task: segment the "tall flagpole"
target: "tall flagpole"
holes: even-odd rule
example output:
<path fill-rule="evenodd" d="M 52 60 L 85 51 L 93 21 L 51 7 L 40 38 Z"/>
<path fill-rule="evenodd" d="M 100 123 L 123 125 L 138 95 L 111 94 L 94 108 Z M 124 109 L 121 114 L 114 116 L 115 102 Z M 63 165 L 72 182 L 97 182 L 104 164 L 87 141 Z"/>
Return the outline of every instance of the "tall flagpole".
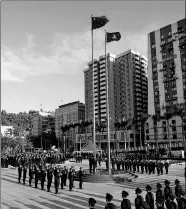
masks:
<path fill-rule="evenodd" d="M 96 143 L 95 128 L 95 112 L 94 97 L 94 60 L 93 56 L 94 58 L 93 54 L 94 56 L 93 51 L 93 34 L 92 21 L 92 17 L 93 17 L 91 14 L 91 31 L 92 47 L 92 105 L 93 119 L 92 117 L 93 121 L 93 133 L 92 131 L 93 138 L 94 152 L 94 156 L 96 156 L 95 147 L 96 149 Z"/>
<path fill-rule="evenodd" d="M 108 151 L 108 171 L 110 176 L 111 174 L 110 159 L 110 121 L 109 106 L 109 93 L 108 82 L 109 74 L 108 76 L 107 61 L 107 56 L 106 47 L 107 41 L 107 37 L 106 28 L 105 31 L 105 64 L 106 80 L 106 100 L 107 106 L 106 104 L 107 110 L 107 135 Z"/>

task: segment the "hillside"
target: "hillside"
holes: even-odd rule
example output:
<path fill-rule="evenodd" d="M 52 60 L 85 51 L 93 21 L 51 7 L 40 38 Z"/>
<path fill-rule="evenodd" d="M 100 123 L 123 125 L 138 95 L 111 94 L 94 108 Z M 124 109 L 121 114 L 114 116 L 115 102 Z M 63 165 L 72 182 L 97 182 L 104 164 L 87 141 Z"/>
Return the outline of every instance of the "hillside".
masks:
<path fill-rule="evenodd" d="M 6 111 L 2 110 L 1 115 L 1 125 L 6 126 L 13 126 L 15 130 L 15 134 L 18 135 L 18 133 L 21 133 L 29 129 L 30 117 L 29 113 L 23 112 L 25 113 L 20 112 L 19 114 L 11 113 L 7 113 Z"/>

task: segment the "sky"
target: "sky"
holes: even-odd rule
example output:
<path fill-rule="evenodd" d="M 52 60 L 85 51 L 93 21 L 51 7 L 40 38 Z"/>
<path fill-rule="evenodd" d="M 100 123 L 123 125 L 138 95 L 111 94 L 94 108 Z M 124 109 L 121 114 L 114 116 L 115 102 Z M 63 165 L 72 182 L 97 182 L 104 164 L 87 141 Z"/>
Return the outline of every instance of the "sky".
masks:
<path fill-rule="evenodd" d="M 42 107 L 44 110 L 53 111 L 60 105 L 75 101 L 79 101 L 84 103 L 84 75 L 83 70 L 87 68 L 87 64 L 91 59 L 91 15 L 96 16 L 106 15 L 109 21 L 105 27 L 94 30 L 94 57 L 95 59 L 104 54 L 104 32 L 105 28 L 109 32 L 121 32 L 121 37 L 120 41 L 107 44 L 107 52 L 117 55 L 131 49 L 140 53 L 147 57 L 147 34 L 153 31 L 182 19 L 185 17 L 184 1 L 127 1 L 42 1 L 35 1 L 1 1 L 1 110 L 5 110 L 8 112 L 17 113 L 32 110 L 38 110 Z"/>

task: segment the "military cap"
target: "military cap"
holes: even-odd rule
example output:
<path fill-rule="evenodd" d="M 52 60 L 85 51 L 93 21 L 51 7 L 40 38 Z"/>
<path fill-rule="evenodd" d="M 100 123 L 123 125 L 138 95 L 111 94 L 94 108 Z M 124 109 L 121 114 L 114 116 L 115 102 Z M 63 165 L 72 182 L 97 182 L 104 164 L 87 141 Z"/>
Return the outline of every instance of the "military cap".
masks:
<path fill-rule="evenodd" d="M 169 185 L 171 183 L 167 180 L 165 180 L 164 183 Z"/>
<path fill-rule="evenodd" d="M 177 178 L 175 181 L 175 185 L 177 183 L 181 183 L 180 182 Z"/>
<path fill-rule="evenodd" d="M 157 187 L 160 188 L 163 186 L 159 183 L 157 183 Z"/>
<path fill-rule="evenodd" d="M 140 193 L 138 194 L 142 193 L 142 190 L 140 188 L 136 188 L 135 192 L 136 190 L 136 193 Z"/>
<path fill-rule="evenodd" d="M 129 195 L 127 191 L 123 190 L 122 193 L 123 196 L 126 197 Z"/>
<path fill-rule="evenodd" d="M 152 190 L 152 187 L 149 185 L 148 186 L 147 184 L 146 189 L 150 191 Z"/>
<path fill-rule="evenodd" d="M 110 200 L 114 199 L 113 198 L 113 196 L 111 194 L 107 193 L 106 194 L 106 198 Z"/>
<path fill-rule="evenodd" d="M 97 204 L 96 203 L 96 200 L 93 198 L 89 198 L 89 201 L 88 202 L 93 205 Z"/>

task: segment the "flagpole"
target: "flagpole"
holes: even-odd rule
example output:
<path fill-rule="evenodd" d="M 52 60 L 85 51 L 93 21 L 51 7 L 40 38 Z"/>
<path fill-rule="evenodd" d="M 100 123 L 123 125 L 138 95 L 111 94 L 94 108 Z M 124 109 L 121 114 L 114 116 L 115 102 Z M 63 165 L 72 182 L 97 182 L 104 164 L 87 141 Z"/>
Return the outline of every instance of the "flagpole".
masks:
<path fill-rule="evenodd" d="M 108 171 L 110 176 L 111 174 L 110 159 L 110 122 L 109 107 L 109 95 L 108 80 L 109 74 L 108 76 L 107 61 L 107 56 L 106 47 L 107 41 L 107 37 L 106 28 L 105 31 L 105 64 L 106 80 L 106 100 L 107 106 L 106 104 L 107 108 L 107 135 L 108 151 Z"/>
<path fill-rule="evenodd" d="M 92 103 L 93 119 L 93 131 L 92 133 L 93 137 L 94 153 L 93 153 L 95 157 L 96 155 L 95 149 L 96 147 L 96 143 L 95 128 L 95 112 L 94 97 L 94 62 L 93 45 L 94 47 L 93 42 L 93 32 L 92 23 L 92 19 L 93 15 L 91 15 L 91 31 L 92 47 L 92 83 L 93 81 L 92 86 Z"/>

